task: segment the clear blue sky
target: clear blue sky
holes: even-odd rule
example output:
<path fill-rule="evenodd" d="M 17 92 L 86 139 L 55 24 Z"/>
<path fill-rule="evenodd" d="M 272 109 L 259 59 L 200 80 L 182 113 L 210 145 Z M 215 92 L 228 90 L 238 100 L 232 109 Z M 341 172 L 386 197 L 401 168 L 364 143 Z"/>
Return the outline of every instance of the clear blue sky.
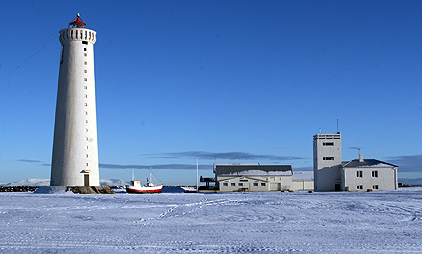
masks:
<path fill-rule="evenodd" d="M 60 50 L 58 34 L 79 12 L 87 27 L 96 31 L 95 61 L 100 178 L 130 180 L 132 168 L 137 168 L 135 175 L 143 180 L 150 166 L 165 184 L 194 184 L 196 180 L 196 160 L 198 156 L 201 175 L 212 176 L 212 162 L 259 162 L 263 164 L 289 164 L 297 171 L 312 169 L 312 136 L 321 130 L 325 133 L 337 131 L 336 118 L 342 133 L 343 161 L 358 158 L 357 146 L 365 158 L 373 158 L 399 165 L 399 178 L 422 178 L 422 103 L 420 99 L 422 92 L 422 1 L 217 1 L 1 1 L 0 6 L 1 33 L 0 48 L 0 182 L 5 183 L 30 178 L 49 178 L 52 149 Z"/>

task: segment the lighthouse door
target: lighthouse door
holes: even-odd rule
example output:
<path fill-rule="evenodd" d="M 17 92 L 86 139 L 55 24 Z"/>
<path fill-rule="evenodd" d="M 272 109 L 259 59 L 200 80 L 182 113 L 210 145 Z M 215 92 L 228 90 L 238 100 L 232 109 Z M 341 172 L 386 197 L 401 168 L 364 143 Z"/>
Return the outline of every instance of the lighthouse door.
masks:
<path fill-rule="evenodd" d="M 84 174 L 84 186 L 90 186 L 89 181 L 89 174 Z"/>

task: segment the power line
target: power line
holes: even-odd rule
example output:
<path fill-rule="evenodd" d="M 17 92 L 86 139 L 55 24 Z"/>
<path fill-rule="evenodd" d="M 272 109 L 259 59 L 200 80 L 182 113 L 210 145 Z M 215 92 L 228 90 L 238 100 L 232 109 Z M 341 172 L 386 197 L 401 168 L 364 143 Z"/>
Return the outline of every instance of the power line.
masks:
<path fill-rule="evenodd" d="M 8 77 L 19 68 L 27 62 L 38 53 L 53 41 L 58 37 L 58 35 L 56 36 L 51 40 L 43 46 L 33 54 L 25 60 L 15 68 L 11 71 L 4 77 L 0 79 L 0 81 L 2 81 L 6 78 Z M 48 36 L 49 37 L 44 37 L 46 38 L 50 37 Z"/>

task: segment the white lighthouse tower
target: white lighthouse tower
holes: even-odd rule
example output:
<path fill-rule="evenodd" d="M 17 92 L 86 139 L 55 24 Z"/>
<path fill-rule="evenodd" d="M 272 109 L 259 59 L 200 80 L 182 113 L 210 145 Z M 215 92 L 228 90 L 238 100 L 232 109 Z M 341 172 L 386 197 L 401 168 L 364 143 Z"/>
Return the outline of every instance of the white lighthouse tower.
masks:
<path fill-rule="evenodd" d="M 56 111 L 50 186 L 99 186 L 98 146 L 97 141 L 96 111 L 95 90 L 94 61 L 94 45 L 96 41 L 96 32 L 86 28 L 78 13 L 77 17 L 70 22 L 68 28 L 59 31 L 59 39 L 61 43 L 61 48 L 60 65 Z"/>

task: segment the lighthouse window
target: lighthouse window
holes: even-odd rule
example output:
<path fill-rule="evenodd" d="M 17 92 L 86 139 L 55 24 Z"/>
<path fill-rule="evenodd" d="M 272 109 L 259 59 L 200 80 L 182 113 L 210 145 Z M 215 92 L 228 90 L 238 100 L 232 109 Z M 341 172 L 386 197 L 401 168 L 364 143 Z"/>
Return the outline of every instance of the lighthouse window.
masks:
<path fill-rule="evenodd" d="M 87 90 L 87 86 L 84 86 L 84 89 Z"/>
<path fill-rule="evenodd" d="M 82 45 L 83 44 L 87 45 L 88 43 L 88 41 L 82 41 Z"/>
<path fill-rule="evenodd" d="M 84 97 L 87 98 L 87 94 L 84 94 Z"/>
<path fill-rule="evenodd" d="M 86 158 L 88 158 L 88 154 L 86 154 Z"/>
<path fill-rule="evenodd" d="M 84 64 L 87 65 L 87 62 L 85 60 Z"/>
<path fill-rule="evenodd" d="M 90 139 L 87 137 L 85 137 L 85 140 L 88 141 Z M 88 158 L 88 153 L 87 156 Z"/>
<path fill-rule="evenodd" d="M 87 81 L 87 78 L 84 78 L 84 81 Z"/>
<path fill-rule="evenodd" d="M 85 115 L 88 115 L 88 113 L 89 112 L 85 111 Z"/>
<path fill-rule="evenodd" d="M 61 49 L 60 62 L 61 64 L 63 62 L 63 58 L 64 46 L 62 45 Z"/>
<path fill-rule="evenodd" d="M 88 146 L 84 146 L 85 149 L 88 149 Z"/>
<path fill-rule="evenodd" d="M 87 51 L 87 48 L 84 48 L 84 51 Z"/>
<path fill-rule="evenodd" d="M 88 130 L 89 129 L 85 128 L 85 132 L 88 132 Z"/>
<path fill-rule="evenodd" d="M 85 58 L 87 55 L 85 52 L 84 54 Z"/>
<path fill-rule="evenodd" d="M 84 73 L 87 73 L 87 70 L 84 70 Z"/>
<path fill-rule="evenodd" d="M 87 106 L 87 103 L 85 103 L 85 106 Z"/>

